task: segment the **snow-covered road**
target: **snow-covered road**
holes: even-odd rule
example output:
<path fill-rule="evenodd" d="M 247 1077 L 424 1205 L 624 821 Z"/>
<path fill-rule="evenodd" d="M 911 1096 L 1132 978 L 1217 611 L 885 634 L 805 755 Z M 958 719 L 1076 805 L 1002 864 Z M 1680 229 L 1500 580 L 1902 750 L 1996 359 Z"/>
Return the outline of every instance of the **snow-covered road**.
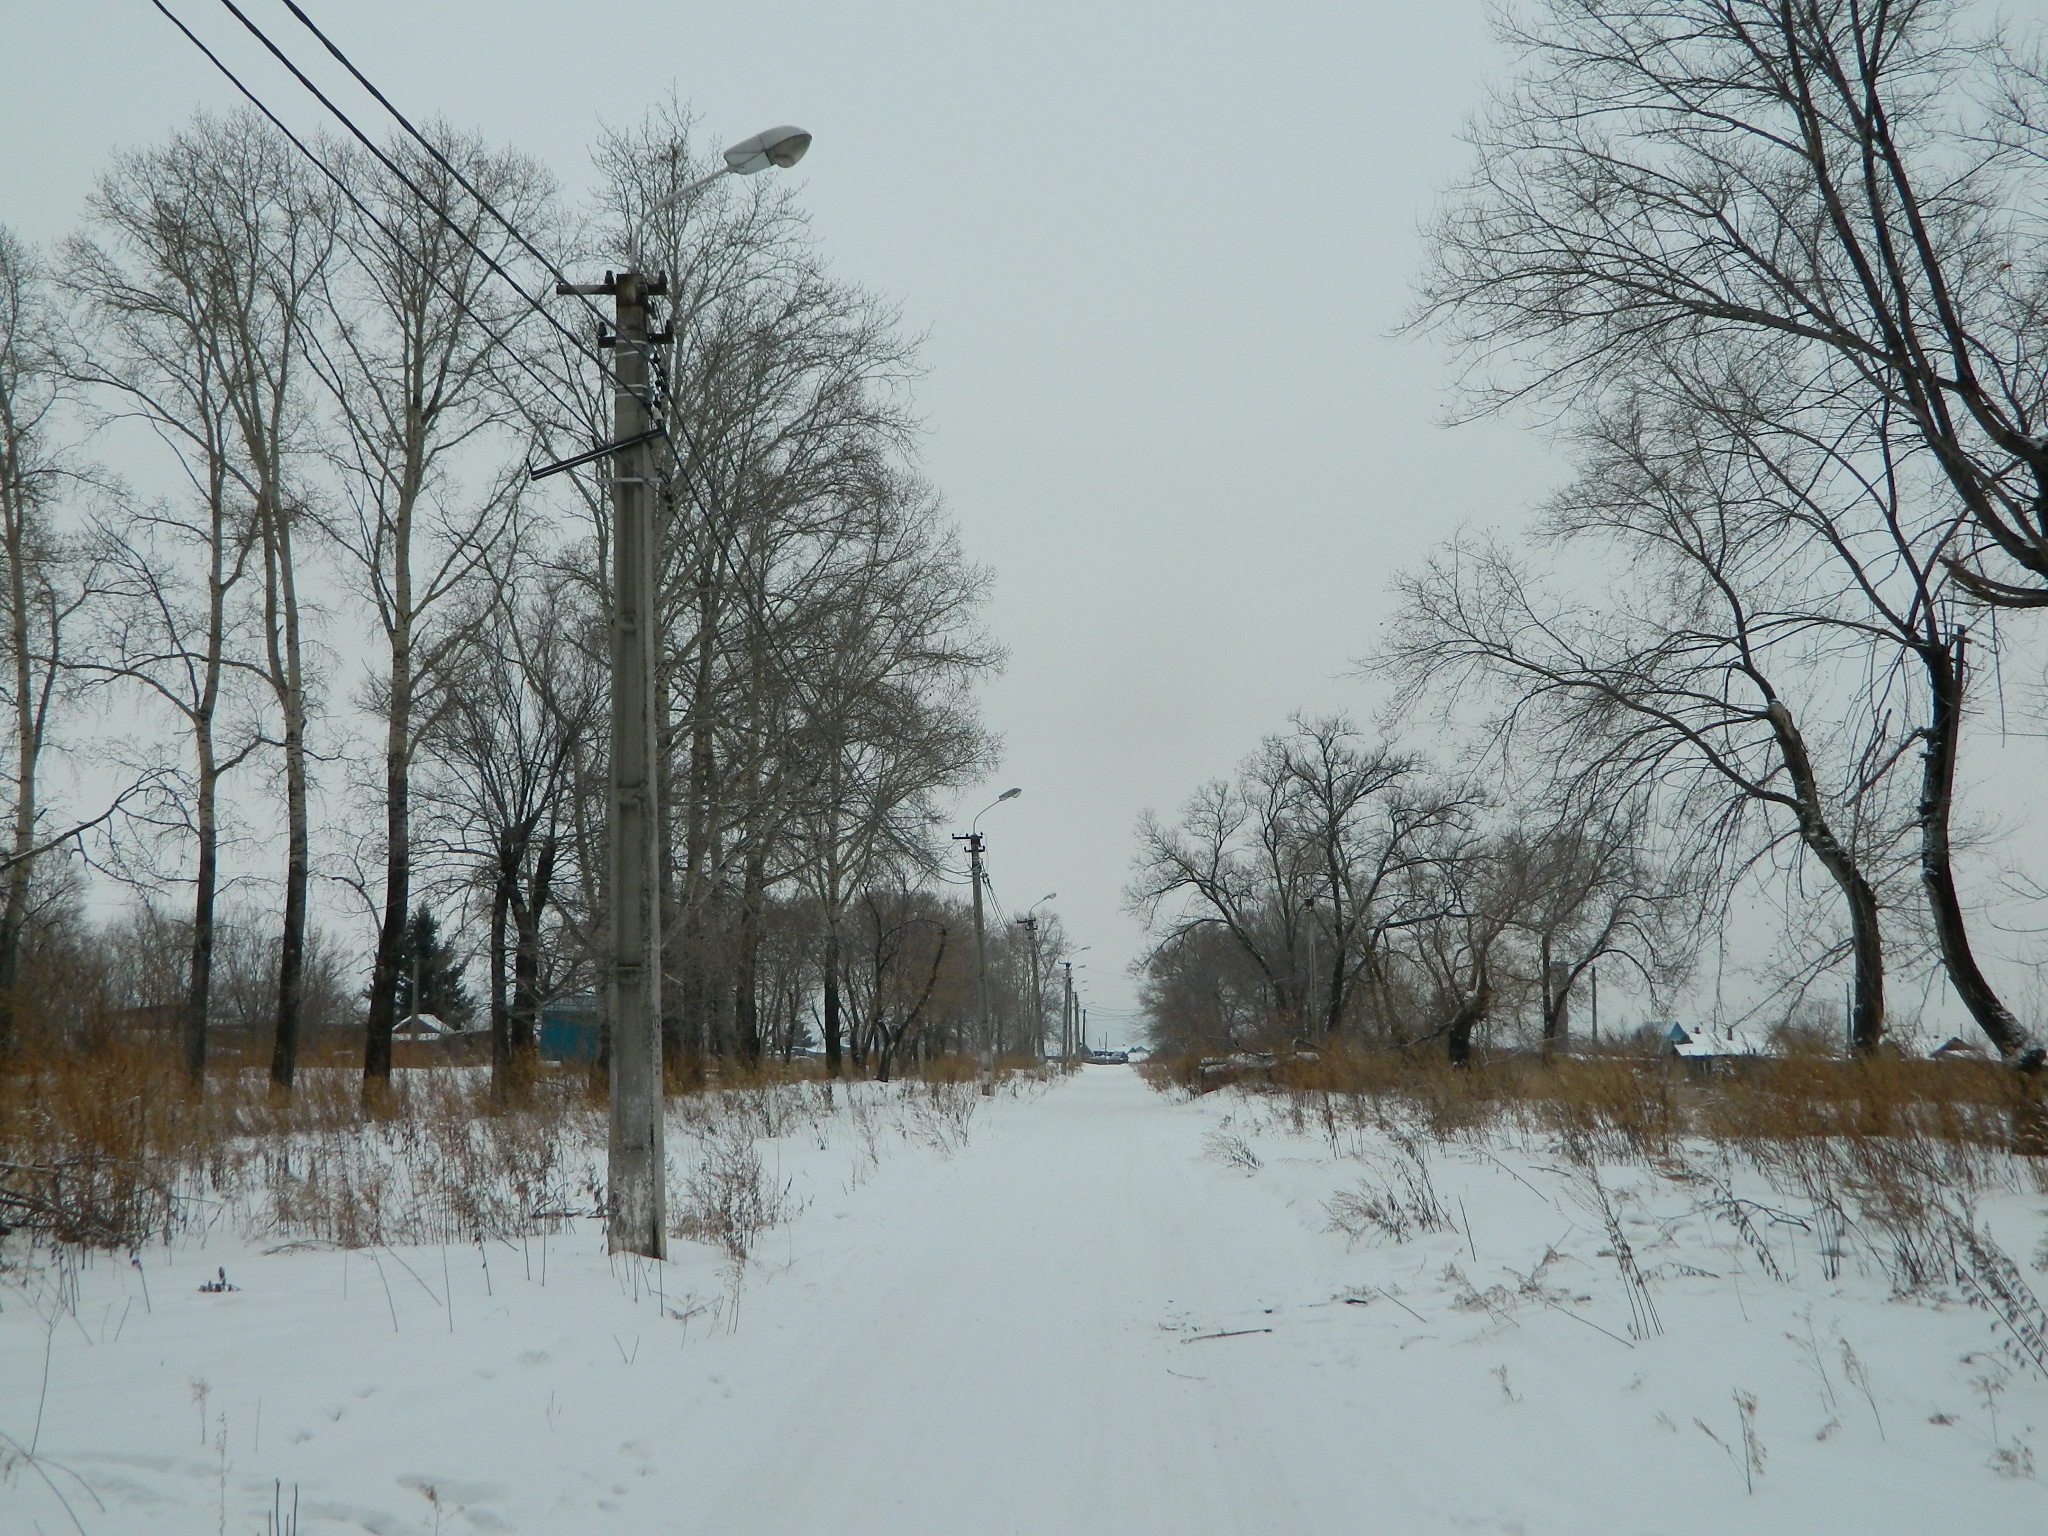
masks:
<path fill-rule="evenodd" d="M 1365 1509 L 1305 1511 L 1300 1497 L 1325 1479 L 1303 1464 L 1295 1413 L 1247 1359 L 1273 1323 L 1266 1309 L 1292 1299 L 1285 1282 L 1310 1272 L 1308 1230 L 1288 1206 L 1200 1164 L 1196 1130 L 1125 1069 L 1100 1068 L 991 1125 L 915 1194 L 846 1218 L 859 1236 L 747 1298 L 743 1330 L 754 1379 L 690 1400 L 662 1433 L 669 1444 L 707 1451 L 702 1530 L 737 1533 L 885 1531 L 914 1536 L 971 1532 L 1296 1533 L 1355 1528 Z"/>
<path fill-rule="evenodd" d="M 544 1241 L 339 1251 L 251 1236 L 229 1211 L 175 1247 L 0 1278 L 0 1536 L 269 1535 L 271 1511 L 297 1498 L 303 1535 L 944 1536 L 1718 1536 L 1722 1532 L 2012 1536 L 2048 1530 L 2048 1499 L 2032 1471 L 2048 1386 L 2005 1354 L 1987 1318 L 1940 1292 L 1899 1300 L 1870 1252 L 1824 1256 L 1811 1226 L 1757 1216 L 1769 1260 L 1689 1191 L 1634 1161 L 1603 1169 L 1615 1223 L 1590 1215 L 1550 1143 L 1453 1141 L 1426 1152 L 1448 1225 L 1350 1240 L 1331 1229 L 1330 1196 L 1403 1165 L 1381 1132 L 1353 1128 L 1330 1140 L 1284 1122 L 1284 1100 L 1158 1095 L 1124 1067 L 981 1103 L 966 1139 L 911 1086 L 858 1089 L 870 1119 L 807 1110 L 758 1147 L 802 1211 L 762 1236 L 737 1291 L 710 1245 L 678 1241 L 671 1265 L 607 1260 L 592 1220 Z M 2048 1231 L 2038 1194 L 1986 1195 L 1980 1217 L 2023 1260 Z M 1639 1331 L 1610 1247 L 1624 1229 L 1658 1317 Z M 698 1153 L 678 1107 L 672 1151 L 682 1181 Z M 235 1290 L 200 1289 L 223 1268 Z"/>

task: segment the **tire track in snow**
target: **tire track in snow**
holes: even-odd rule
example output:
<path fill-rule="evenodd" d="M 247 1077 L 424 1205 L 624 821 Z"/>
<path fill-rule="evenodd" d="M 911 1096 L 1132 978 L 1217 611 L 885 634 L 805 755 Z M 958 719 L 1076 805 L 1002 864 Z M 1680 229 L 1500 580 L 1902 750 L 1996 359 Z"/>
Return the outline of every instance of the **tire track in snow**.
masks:
<path fill-rule="evenodd" d="M 1259 1312 L 1245 1257 L 1293 1247 L 1304 1235 L 1290 1213 L 1247 1190 L 1222 1221 L 1215 1180 L 1197 1165 L 1199 1127 L 1126 1072 L 1098 1068 L 1028 1104 L 1005 1106 L 927 1189 L 888 1201 L 885 1246 L 861 1241 L 748 1296 L 739 1332 L 719 1350 L 720 1398 L 689 1407 L 660 1432 L 689 1465 L 669 1486 L 689 1528 L 740 1536 L 886 1532 L 899 1536 L 1057 1532 L 1127 1536 L 1308 1532 L 1276 1448 L 1288 1438 L 1288 1405 L 1258 1390 L 1258 1362 L 1211 1353 L 1271 1342 L 1264 1338 L 1181 1345 L 1217 1317 Z"/>

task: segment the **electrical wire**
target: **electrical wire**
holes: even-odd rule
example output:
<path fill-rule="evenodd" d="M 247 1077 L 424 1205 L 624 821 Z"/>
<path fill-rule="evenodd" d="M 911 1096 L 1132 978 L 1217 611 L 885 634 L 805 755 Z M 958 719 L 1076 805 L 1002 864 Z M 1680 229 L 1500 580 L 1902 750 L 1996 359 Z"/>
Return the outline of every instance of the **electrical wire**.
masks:
<path fill-rule="evenodd" d="M 282 0 L 286 7 L 324 47 L 398 123 L 479 205 L 502 225 L 523 250 L 541 264 L 560 284 L 569 285 L 567 276 L 505 216 L 391 101 L 386 95 L 311 18 L 295 0 Z M 585 295 L 575 295 L 600 323 L 607 318 Z"/>
<path fill-rule="evenodd" d="M 285 124 L 243 80 L 161 0 L 151 2 L 278 131 L 343 194 L 358 211 L 394 242 L 399 238 L 330 165 Z M 454 305 L 480 327 L 496 346 L 502 347 L 557 405 L 572 417 L 581 416 L 581 409 L 563 397 L 554 383 L 541 374 L 510 341 L 470 308 L 447 281 L 436 274 L 433 280 Z"/>
<path fill-rule="evenodd" d="M 395 177 L 443 222 L 451 232 L 527 303 L 530 308 L 605 374 L 620 389 L 628 388 L 607 360 L 547 310 L 543 297 L 531 293 L 442 208 L 283 51 L 233 0 L 219 1 L 299 82 L 324 107 Z M 161 10 L 163 0 L 151 0 Z"/>
<path fill-rule="evenodd" d="M 288 10 L 400 126 L 440 166 L 535 260 L 562 286 L 573 287 L 567 275 L 476 187 L 294 0 L 282 0 Z M 370 140 L 287 59 L 282 50 L 230 0 L 221 2 L 319 99 L 368 146 Z M 652 381 L 664 401 L 670 396 L 665 368 L 650 347 L 647 357 Z M 685 479 L 685 487 L 701 514 L 711 515 L 695 482 Z M 573 295 L 602 327 L 608 318 L 583 294 Z M 626 387 L 603 358 L 582 348 L 620 388 Z M 550 322 L 567 337 L 569 333 L 550 317 Z M 538 309 L 538 302 L 518 290 Z"/>

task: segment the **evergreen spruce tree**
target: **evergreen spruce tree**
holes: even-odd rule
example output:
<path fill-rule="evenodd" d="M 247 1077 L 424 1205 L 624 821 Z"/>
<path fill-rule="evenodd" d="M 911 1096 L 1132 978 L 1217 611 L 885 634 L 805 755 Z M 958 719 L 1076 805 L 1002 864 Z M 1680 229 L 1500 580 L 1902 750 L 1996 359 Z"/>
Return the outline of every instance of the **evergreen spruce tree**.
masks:
<path fill-rule="evenodd" d="M 473 1003 L 462 979 L 463 966 L 439 935 L 438 921 L 424 904 L 417 907 L 405 926 L 402 943 L 397 996 L 399 1017 L 404 1018 L 420 1012 L 451 1024 L 463 1022 L 469 1014 Z"/>

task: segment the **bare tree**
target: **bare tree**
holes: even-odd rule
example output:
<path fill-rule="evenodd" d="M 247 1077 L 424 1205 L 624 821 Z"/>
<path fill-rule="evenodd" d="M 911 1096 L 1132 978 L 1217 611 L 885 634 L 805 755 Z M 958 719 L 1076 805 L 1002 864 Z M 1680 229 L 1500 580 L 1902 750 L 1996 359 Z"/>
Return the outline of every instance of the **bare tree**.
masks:
<path fill-rule="evenodd" d="M 287 808 L 286 923 L 279 977 L 279 1044 L 287 1069 L 295 1033 L 308 878 L 304 663 L 292 534 L 302 501 L 288 481 L 288 462 L 301 431 L 293 371 L 306 294 L 328 251 L 293 152 L 264 122 L 247 114 L 227 119 L 200 118 L 159 149 L 123 155 L 102 180 L 91 201 L 92 222 L 110 246 L 77 240 L 66 249 L 70 284 L 92 304 L 99 331 L 80 371 L 112 396 L 115 414 L 139 418 L 171 447 L 191 491 L 188 505 L 143 513 L 108 533 L 107 562 L 125 577 L 130 601 L 101 674 L 138 683 L 181 716 L 192 740 L 191 800 L 174 815 L 194 844 L 194 913 L 184 1036 L 186 1065 L 195 1078 L 204 1072 L 220 841 L 218 797 L 222 775 L 258 748 L 255 735 L 224 745 L 220 733 L 223 689 L 235 673 L 264 680 L 281 711 Z M 239 615 L 235 609 L 253 573 L 263 590 Z M 254 655 L 238 649 L 246 623 L 258 639 Z"/>
<path fill-rule="evenodd" d="M 1855 0 L 1653 0 L 1626 6 L 1545 0 L 1526 24 L 1502 23 L 1518 67 L 1473 131 L 1477 167 L 1437 220 L 1422 313 L 1466 350 L 1480 400 L 1616 398 L 1656 362 L 1704 344 L 1773 352 L 1808 403 L 1854 396 L 1867 410 L 1883 403 L 1925 447 L 1972 523 L 1974 545 L 1946 556 L 1981 599 L 2024 606 L 2048 605 L 2048 360 L 2038 319 L 2048 287 L 2048 206 L 2041 197 L 2048 146 L 2048 81 L 1996 36 L 1970 40 L 1963 0 L 1878 4 Z"/>
<path fill-rule="evenodd" d="M 841 988 L 842 926 L 854 892 L 863 885 L 933 861 L 934 796 L 983 775 L 993 764 L 992 743 L 974 716 L 970 686 L 1000 656 L 976 625 L 987 587 L 987 574 L 965 564 L 929 493 L 915 483 L 889 484 L 882 500 L 862 510 L 842 556 L 838 580 L 820 592 L 791 651 L 789 671 L 798 696 L 791 742 L 796 760 L 812 765 L 804 779 L 792 786 L 798 809 L 793 835 L 803 883 L 817 902 L 824 926 L 822 1031 L 828 1074 L 839 1074 L 842 1048 Z"/>
<path fill-rule="evenodd" d="M 1648 848 L 1649 818 L 1639 801 L 1606 808 L 1579 806 L 1533 832 L 1516 829 L 1504 835 L 1499 851 L 1519 900 L 1511 922 L 1532 947 L 1531 968 L 1539 1002 L 1541 1050 L 1546 1060 L 1566 1044 L 1570 998 L 1584 975 L 1603 958 L 1615 958 L 1631 967 L 1654 988 L 1674 982 L 1688 970 L 1698 943 L 1686 920 L 1699 911 L 1697 882 L 1653 857 Z"/>
<path fill-rule="evenodd" d="M 22 949 L 34 911 L 39 860 L 101 819 L 97 816 L 53 830 L 46 820 L 43 781 L 57 709 L 78 686 L 70 645 L 96 594 L 96 575 L 53 515 L 60 495 L 79 478 L 55 435 L 57 414 L 65 405 L 70 368 L 48 282 L 26 245 L 0 226 L 0 615 L 0 642 L 7 663 L 0 685 L 11 740 L 4 780 L 11 792 L 4 861 L 0 861 L 0 1056 L 15 1044 Z"/>
<path fill-rule="evenodd" d="M 944 901 L 932 893 L 878 881 L 864 889 L 857 904 L 862 963 L 848 968 L 846 982 L 855 1026 L 851 1032 L 855 1063 L 871 1062 L 876 1080 L 889 1081 L 904 1050 L 949 1043 L 966 1049 L 974 988 L 971 943 L 959 941 L 962 934 L 971 937 L 971 918 L 962 903 Z M 954 1025 L 955 1037 L 948 1043 L 946 1025 Z"/>
<path fill-rule="evenodd" d="M 1817 712 L 1843 706 L 1837 668 L 1866 645 L 1828 604 L 1829 590 L 1802 581 L 1800 545 L 1779 525 L 1746 514 L 1740 474 L 1716 456 L 1674 449 L 1639 410 L 1595 421 L 1584 433 L 1584 473 L 1553 507 L 1552 530 L 1592 554 L 1595 531 L 1618 536 L 1597 544 L 1598 556 L 1626 574 L 1605 604 L 1594 608 L 1547 587 L 1499 546 L 1457 544 L 1400 584 L 1405 608 L 1380 664 L 1402 676 L 1410 699 L 1437 685 L 1477 681 L 1499 701 L 1492 732 L 1573 778 L 1569 800 L 1594 807 L 1654 796 L 1709 863 L 1732 873 L 1766 857 L 1788 838 L 1824 869 L 1842 897 L 1854 974 L 1853 1036 L 1860 1050 L 1874 1049 L 1884 1030 L 1884 954 L 1878 890 L 1902 827 L 1884 807 L 1886 771 L 1905 744 L 1887 719 L 1861 716 L 1852 696 L 1841 719 L 1822 712 L 1833 760 L 1820 759 L 1795 707 L 1802 689 Z"/>
<path fill-rule="evenodd" d="M 602 638 L 578 586 L 562 580 L 497 577 L 470 598 L 484 613 L 455 627 L 466 639 L 436 669 L 436 685 L 418 748 L 425 761 L 423 849 L 466 865 L 465 873 L 487 892 L 490 1014 L 494 1087 L 508 1097 L 530 1082 L 541 1008 L 587 952 L 587 944 L 548 944 L 548 932 L 559 889 L 571 885 L 580 845 L 572 833 L 577 804 L 602 782 L 594 769 L 604 709 L 601 673 Z"/>
<path fill-rule="evenodd" d="M 1476 797 L 1469 788 L 1439 783 L 1421 758 L 1384 742 L 1368 746 L 1348 719 L 1338 716 L 1319 720 L 1296 717 L 1292 733 L 1278 740 L 1279 760 L 1293 789 L 1289 810 L 1302 851 L 1313 871 L 1305 903 L 1310 914 L 1309 957 L 1318 975 L 1311 982 L 1307 1002 L 1320 1005 L 1320 1027 L 1326 1034 L 1339 1030 L 1347 1016 L 1353 987 L 1362 980 L 1384 992 L 1384 953 L 1389 937 L 1415 918 L 1390 898 L 1439 856 L 1434 833 L 1459 821 Z"/>
<path fill-rule="evenodd" d="M 360 202 L 335 214 L 344 259 L 321 287 L 323 324 L 310 336 L 310 358 L 333 403 L 341 430 L 332 457 L 341 476 L 345 507 L 330 527 L 378 621 L 385 648 L 374 697 L 382 728 L 382 892 L 372 904 L 378 924 L 366 1026 L 364 1070 L 366 1084 L 389 1078 L 402 938 L 412 899 L 411 769 L 421 733 L 432 727 L 418 707 L 493 605 L 466 600 L 466 589 L 517 534 L 520 476 L 490 461 L 496 431 L 512 413 L 500 380 L 511 364 L 499 344 L 525 315 L 489 265 L 514 259 L 513 238 L 462 181 L 522 229 L 548 220 L 553 187 L 531 159 L 434 126 L 435 156 L 408 139 L 386 149 L 396 172 L 364 151 L 334 147 L 330 159 Z"/>
<path fill-rule="evenodd" d="M 1216 780 L 1199 788 L 1184 807 L 1178 824 L 1169 826 L 1148 810 L 1139 819 L 1133 879 L 1125 895 L 1130 909 L 1152 923 L 1165 916 L 1164 944 L 1174 944 L 1196 928 L 1217 927 L 1229 935 L 1262 980 L 1267 1022 L 1288 1021 L 1297 1031 L 1305 1025 L 1307 988 L 1304 982 L 1309 893 L 1315 889 L 1315 867 L 1302 847 L 1289 815 L 1292 788 L 1284 756 L 1271 740 L 1247 762 L 1235 781 Z"/>
<path fill-rule="evenodd" d="M 1428 1028 L 1419 1033 L 1403 1033 L 1402 1047 L 1442 1038 L 1451 1067 L 1469 1068 L 1477 1035 L 1493 1018 L 1504 987 L 1513 979 L 1508 954 L 1526 893 L 1521 880 L 1527 869 L 1508 857 L 1504 840 L 1482 822 L 1482 806 L 1467 800 L 1449 817 L 1430 827 L 1431 858 L 1413 864 L 1403 878 L 1402 905 L 1410 915 L 1401 932 L 1400 956 L 1418 972 L 1422 983 L 1417 989 L 1429 1014 Z"/>
<path fill-rule="evenodd" d="M 2003 1056 L 2017 1062 L 2029 1048 L 2028 1038 L 1977 960 L 1956 878 L 1951 828 L 1967 698 L 1966 626 L 1960 619 L 1953 555 L 1971 524 L 1922 442 L 1888 402 L 1803 402 L 1784 369 L 1729 348 L 1697 347 L 1636 381 L 1630 454 L 1642 463 L 1713 465 L 1721 489 L 1718 514 L 1761 548 L 1786 552 L 1773 569 L 1751 567 L 1752 594 L 1788 619 L 1798 613 L 1816 640 L 1832 632 L 1840 650 L 1868 658 L 1865 676 L 1844 679 L 1843 706 L 1865 712 L 1872 722 L 1903 713 L 1920 722 L 1908 732 L 1873 727 L 1894 739 L 1868 767 L 1879 773 L 1917 748 L 1920 883 L 1942 963 L 1960 1000 Z M 1625 501 L 1592 497 L 1564 512 L 1553 531 L 1566 537 L 1638 537 L 1641 519 Z"/>
<path fill-rule="evenodd" d="M 786 189 L 727 181 L 689 193 L 700 169 L 688 114 L 672 105 L 600 145 L 606 239 L 640 268 L 669 274 L 663 382 L 657 413 L 669 441 L 660 547 L 668 903 L 676 910 L 663 1029 L 669 1052 L 758 1048 L 760 946 L 768 913 L 791 882 L 808 882 L 828 917 L 827 945 L 864 860 L 900 840 L 928 797 L 986 752 L 959 685 L 996 654 L 972 627 L 986 578 L 962 562 L 934 499 L 910 469 L 915 344 L 890 308 L 829 275 Z M 827 1015 L 839 966 L 826 964 Z"/>
<path fill-rule="evenodd" d="M 1267 738 L 1233 778 L 1200 789 L 1171 828 L 1149 812 L 1139 821 L 1136 875 L 1126 894 L 1133 911 L 1166 925 L 1156 983 L 1172 956 L 1203 962 L 1214 956 L 1207 946 L 1187 942 L 1194 928 L 1213 926 L 1227 932 L 1264 983 L 1268 1023 L 1288 1021 L 1297 1032 L 1332 1032 L 1353 1015 L 1353 995 L 1364 982 L 1367 1008 L 1386 1013 L 1392 995 L 1386 964 L 1388 940 L 1422 915 L 1408 901 L 1417 875 L 1442 858 L 1441 831 L 1462 825 L 1477 796 L 1470 788 L 1438 781 L 1420 759 L 1385 742 L 1368 744 L 1345 718 L 1296 719 L 1290 732 Z M 1214 987 L 1208 993 L 1226 1019 L 1236 1011 Z M 1382 1021 L 1400 1038 L 1404 1023 L 1392 1015 Z"/>

